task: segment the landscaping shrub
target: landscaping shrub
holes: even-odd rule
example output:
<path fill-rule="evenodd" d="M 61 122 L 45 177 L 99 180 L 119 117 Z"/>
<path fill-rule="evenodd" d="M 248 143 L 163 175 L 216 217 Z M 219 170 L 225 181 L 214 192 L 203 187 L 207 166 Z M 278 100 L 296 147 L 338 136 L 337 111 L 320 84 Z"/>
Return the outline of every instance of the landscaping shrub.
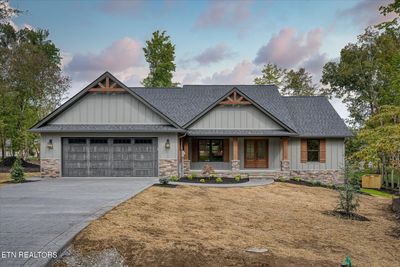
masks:
<path fill-rule="evenodd" d="M 189 180 L 193 180 L 193 175 L 188 175 L 187 178 Z"/>
<path fill-rule="evenodd" d="M 16 158 L 10 171 L 11 177 L 11 179 L 15 182 L 20 183 L 25 181 L 24 174 L 24 173 L 21 162 L 20 158 Z"/>
<path fill-rule="evenodd" d="M 174 182 L 178 181 L 178 180 L 177 176 L 173 176 L 175 175 L 171 176 L 170 177 L 170 181 Z"/>
<path fill-rule="evenodd" d="M 279 179 L 281 182 L 285 182 L 287 180 L 282 176 L 280 176 Z"/>
<path fill-rule="evenodd" d="M 192 178 L 196 178 L 197 177 L 197 173 L 196 172 L 192 172 L 191 174 Z"/>
<path fill-rule="evenodd" d="M 163 177 L 159 178 L 159 180 L 160 184 L 165 185 L 169 184 L 170 180 L 170 178 L 168 177 Z"/>
<path fill-rule="evenodd" d="M 236 175 L 234 178 L 234 179 L 236 182 L 240 182 L 241 180 L 241 175 Z"/>
<path fill-rule="evenodd" d="M 293 181 L 300 182 L 301 180 L 301 178 L 299 177 L 293 177 L 292 179 Z"/>
<path fill-rule="evenodd" d="M 222 183 L 223 181 L 224 180 L 220 177 L 218 177 L 214 180 L 218 183 Z"/>
<path fill-rule="evenodd" d="M 336 209 L 336 211 L 342 212 L 348 216 L 350 217 L 354 214 L 355 214 L 359 206 L 359 199 L 357 193 L 357 191 L 352 184 L 346 183 L 339 190 L 339 203 Z"/>
<path fill-rule="evenodd" d="M 205 183 L 205 179 L 200 179 L 199 182 L 201 183 Z"/>

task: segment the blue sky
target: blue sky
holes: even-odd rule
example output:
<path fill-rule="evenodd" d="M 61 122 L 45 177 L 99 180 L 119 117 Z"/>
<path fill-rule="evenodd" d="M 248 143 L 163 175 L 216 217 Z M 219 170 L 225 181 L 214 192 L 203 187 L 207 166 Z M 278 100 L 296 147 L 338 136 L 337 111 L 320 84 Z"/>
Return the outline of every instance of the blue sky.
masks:
<path fill-rule="evenodd" d="M 323 64 L 339 57 L 340 49 L 350 42 L 356 41 L 357 35 L 362 33 L 365 27 L 380 22 L 383 18 L 378 11 L 379 5 L 386 5 L 390 0 L 357 0 L 259 1 L 175 1 L 171 0 L 157 1 L 85 1 L 37 0 L 33 1 L 11 0 L 10 5 L 29 12 L 13 20 L 17 27 L 29 27 L 49 29 L 50 38 L 62 51 L 64 71 L 73 78 L 68 97 L 76 93 L 106 70 L 110 71 L 129 86 L 139 86 L 141 81 L 147 74 L 148 68 L 143 56 L 142 46 L 154 30 L 166 30 L 176 47 L 176 57 L 177 69 L 174 80 L 183 84 L 250 84 L 259 73 L 264 63 L 271 62 L 286 68 L 306 67 L 318 83 Z M 333 104 L 343 118 L 349 114 L 339 100 L 333 100 Z"/>

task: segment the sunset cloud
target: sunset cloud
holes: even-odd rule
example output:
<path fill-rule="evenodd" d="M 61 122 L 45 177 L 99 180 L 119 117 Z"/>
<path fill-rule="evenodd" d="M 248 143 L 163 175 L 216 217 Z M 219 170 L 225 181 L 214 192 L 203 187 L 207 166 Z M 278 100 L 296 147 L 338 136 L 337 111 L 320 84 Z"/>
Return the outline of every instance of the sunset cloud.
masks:
<path fill-rule="evenodd" d="M 273 35 L 266 45 L 262 46 L 258 51 L 253 63 L 258 64 L 273 63 L 285 68 L 290 68 L 295 66 L 307 59 L 318 53 L 322 43 L 323 32 L 321 28 L 317 28 L 310 31 L 306 34 L 298 34 L 294 28 L 284 28 L 277 34 Z"/>
<path fill-rule="evenodd" d="M 254 64 L 247 60 L 243 60 L 243 61 L 239 63 L 232 69 L 226 69 L 215 73 L 210 76 L 203 79 L 202 82 L 204 84 L 252 84 L 254 79 Z"/>
<path fill-rule="evenodd" d="M 210 47 L 206 49 L 197 56 L 194 59 L 201 65 L 207 65 L 221 61 L 232 56 L 233 54 L 230 50 L 228 46 L 224 44 L 218 44 L 218 45 L 211 47 Z"/>

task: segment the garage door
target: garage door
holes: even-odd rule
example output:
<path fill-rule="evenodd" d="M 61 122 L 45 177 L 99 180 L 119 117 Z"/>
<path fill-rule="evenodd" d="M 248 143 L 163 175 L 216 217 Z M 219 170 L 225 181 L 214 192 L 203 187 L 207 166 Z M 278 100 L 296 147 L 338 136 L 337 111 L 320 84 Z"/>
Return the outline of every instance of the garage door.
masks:
<path fill-rule="evenodd" d="M 63 138 L 63 143 L 62 172 L 63 176 L 72 177 L 106 177 L 110 176 L 121 177 L 144 177 L 157 176 L 158 163 L 157 148 L 157 138 Z"/>

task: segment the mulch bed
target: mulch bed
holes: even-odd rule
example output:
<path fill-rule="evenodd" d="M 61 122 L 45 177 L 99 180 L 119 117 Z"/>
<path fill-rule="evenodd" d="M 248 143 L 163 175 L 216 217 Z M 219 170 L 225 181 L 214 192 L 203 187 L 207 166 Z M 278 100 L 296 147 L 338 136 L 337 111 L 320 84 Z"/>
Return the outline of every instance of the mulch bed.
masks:
<path fill-rule="evenodd" d="M 238 182 L 233 178 L 227 178 L 221 177 L 223 181 L 219 183 L 216 182 L 215 178 L 211 178 L 201 177 L 192 178 L 192 180 L 187 179 L 189 178 L 183 177 L 179 179 L 178 182 L 191 183 L 201 183 L 200 180 L 204 178 L 205 182 L 201 184 L 227 184 L 244 183 L 249 181 L 249 179 L 247 178 L 243 178 Z"/>
<path fill-rule="evenodd" d="M 0 172 L 9 172 L 16 159 L 16 157 L 11 156 L 13 157 L 8 157 L 1 161 L 0 164 Z M 25 172 L 40 172 L 40 165 L 31 163 L 21 159 L 21 164 L 24 169 Z"/>

